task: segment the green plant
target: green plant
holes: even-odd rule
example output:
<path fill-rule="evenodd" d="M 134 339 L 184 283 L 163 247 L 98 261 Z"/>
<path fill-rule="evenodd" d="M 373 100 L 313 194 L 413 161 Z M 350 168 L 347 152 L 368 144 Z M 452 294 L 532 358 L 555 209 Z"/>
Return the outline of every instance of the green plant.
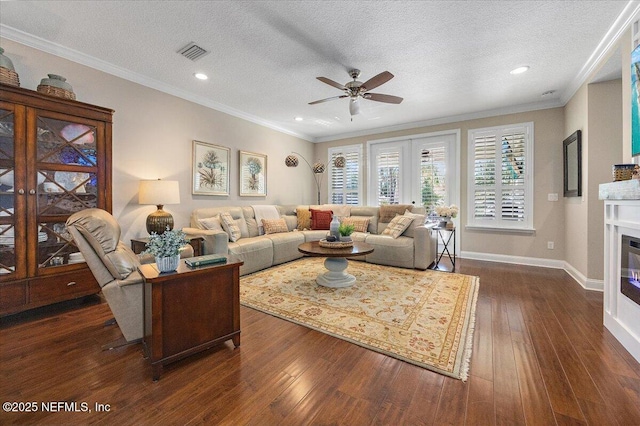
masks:
<path fill-rule="evenodd" d="M 189 243 L 184 232 L 177 230 L 172 231 L 168 230 L 161 234 L 152 233 L 146 246 L 146 250 L 143 251 L 144 254 L 150 254 L 159 257 L 171 257 L 179 254 L 180 249 Z"/>
<path fill-rule="evenodd" d="M 350 236 L 353 232 L 355 228 L 356 227 L 352 224 L 340 224 L 339 228 L 338 230 L 341 236 Z"/>

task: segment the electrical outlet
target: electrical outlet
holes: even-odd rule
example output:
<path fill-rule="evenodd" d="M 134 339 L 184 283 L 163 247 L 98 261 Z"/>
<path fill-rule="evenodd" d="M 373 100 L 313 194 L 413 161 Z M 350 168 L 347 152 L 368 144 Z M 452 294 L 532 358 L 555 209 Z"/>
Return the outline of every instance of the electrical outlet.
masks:
<path fill-rule="evenodd" d="M 558 193 L 549 193 L 548 196 L 548 201 L 558 201 Z"/>
<path fill-rule="evenodd" d="M 554 248 L 554 242 L 552 241 L 548 241 L 547 244 L 547 248 L 551 250 L 555 249 Z"/>

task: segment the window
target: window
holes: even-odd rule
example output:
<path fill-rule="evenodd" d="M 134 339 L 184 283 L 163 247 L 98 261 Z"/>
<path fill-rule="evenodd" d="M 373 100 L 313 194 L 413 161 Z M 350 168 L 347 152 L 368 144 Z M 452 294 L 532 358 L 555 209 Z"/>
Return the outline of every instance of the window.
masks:
<path fill-rule="evenodd" d="M 328 150 L 329 166 L 329 203 L 334 204 L 339 204 L 358 205 L 363 204 L 361 189 L 362 187 L 361 177 L 362 161 L 362 145 L 353 145 L 349 146 L 331 148 Z M 335 159 L 342 156 L 345 160 L 344 167 L 340 168 L 335 166 Z"/>
<path fill-rule="evenodd" d="M 533 194 L 533 123 L 516 124 L 518 125 L 469 130 L 469 198 L 468 225 L 489 228 L 533 230 L 532 206 Z"/>

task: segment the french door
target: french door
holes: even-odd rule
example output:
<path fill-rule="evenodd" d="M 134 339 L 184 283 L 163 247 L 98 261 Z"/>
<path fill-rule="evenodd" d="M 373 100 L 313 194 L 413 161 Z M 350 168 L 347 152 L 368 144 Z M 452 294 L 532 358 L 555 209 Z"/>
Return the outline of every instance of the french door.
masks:
<path fill-rule="evenodd" d="M 369 184 L 369 205 L 398 204 L 413 204 L 425 207 L 429 213 L 435 206 L 442 205 L 458 204 L 459 197 L 457 163 L 457 147 L 459 139 L 457 132 L 448 132 L 415 136 L 411 138 L 369 142 L 370 157 Z"/>

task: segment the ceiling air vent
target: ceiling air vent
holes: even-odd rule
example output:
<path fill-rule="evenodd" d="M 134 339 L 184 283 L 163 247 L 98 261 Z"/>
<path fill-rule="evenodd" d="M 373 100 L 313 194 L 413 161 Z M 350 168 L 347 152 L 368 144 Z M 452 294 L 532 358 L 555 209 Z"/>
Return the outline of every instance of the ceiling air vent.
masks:
<path fill-rule="evenodd" d="M 209 52 L 197 45 L 193 42 L 189 43 L 189 44 L 182 48 L 177 52 L 190 60 L 195 61 L 211 52 Z"/>

